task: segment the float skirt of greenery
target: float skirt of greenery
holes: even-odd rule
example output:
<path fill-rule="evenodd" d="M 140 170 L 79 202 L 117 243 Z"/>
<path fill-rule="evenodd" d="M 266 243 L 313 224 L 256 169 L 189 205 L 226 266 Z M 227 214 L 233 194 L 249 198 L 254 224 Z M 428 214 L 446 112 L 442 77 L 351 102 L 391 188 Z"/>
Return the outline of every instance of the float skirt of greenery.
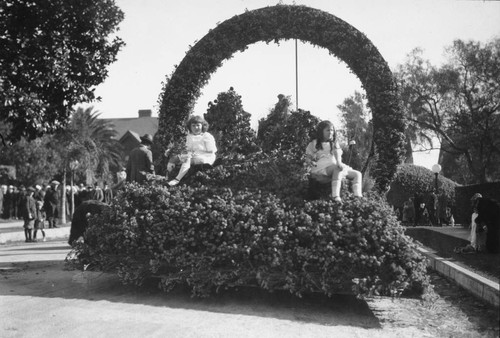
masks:
<path fill-rule="evenodd" d="M 90 268 L 117 273 L 124 284 L 142 285 L 148 278 L 160 278 L 159 286 L 167 292 L 179 285 L 188 286 L 194 296 L 206 296 L 215 291 L 241 286 L 254 286 L 269 290 L 287 290 L 299 296 L 306 292 L 319 292 L 328 295 L 336 293 L 353 293 L 359 295 L 397 295 L 403 293 L 421 295 L 429 285 L 425 259 L 416 252 L 414 245 L 386 203 L 375 197 L 355 198 L 346 194 L 342 205 L 330 200 L 308 201 L 300 205 L 287 203 L 273 193 L 246 189 L 235 192 L 230 188 L 182 185 L 170 188 L 156 182 L 145 185 L 127 184 L 114 200 L 109 213 L 101 217 L 91 217 L 84 242 L 74 246 L 78 264 L 89 264 Z"/>

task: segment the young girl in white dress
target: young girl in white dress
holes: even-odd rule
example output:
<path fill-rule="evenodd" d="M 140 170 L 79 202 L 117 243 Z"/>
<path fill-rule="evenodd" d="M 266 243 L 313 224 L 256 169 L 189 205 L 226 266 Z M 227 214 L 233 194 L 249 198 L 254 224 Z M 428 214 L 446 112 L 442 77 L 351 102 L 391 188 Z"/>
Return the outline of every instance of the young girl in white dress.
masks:
<path fill-rule="evenodd" d="M 182 164 L 176 178 L 168 182 L 171 187 L 179 184 L 180 180 L 184 177 L 189 170 L 192 164 L 207 164 L 211 165 L 215 162 L 217 149 L 214 137 L 208 132 L 208 123 L 200 116 L 192 116 L 188 121 L 186 126 L 188 130 L 188 134 L 186 137 L 186 152 L 182 154 L 173 156 L 169 161 L 167 168 L 169 175 L 173 170 L 178 162 Z"/>
<path fill-rule="evenodd" d="M 311 165 L 311 177 L 321 182 L 331 182 L 332 188 L 332 198 L 336 201 L 341 202 L 340 194 L 341 182 L 342 178 L 346 177 L 353 180 L 353 192 L 355 196 L 362 197 L 362 191 L 361 186 L 362 180 L 362 176 L 360 172 L 341 162 L 342 151 L 336 138 L 336 132 L 333 124 L 329 121 L 321 121 L 316 128 L 316 138 L 306 147 L 306 163 Z"/>

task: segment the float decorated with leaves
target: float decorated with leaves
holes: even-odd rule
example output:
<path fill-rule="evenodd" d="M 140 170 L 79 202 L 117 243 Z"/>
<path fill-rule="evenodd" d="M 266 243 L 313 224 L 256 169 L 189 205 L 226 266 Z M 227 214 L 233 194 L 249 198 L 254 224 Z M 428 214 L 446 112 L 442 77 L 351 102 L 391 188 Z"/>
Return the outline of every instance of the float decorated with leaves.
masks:
<path fill-rule="evenodd" d="M 190 48 L 182 61 L 165 83 L 161 100 L 159 120 L 159 129 L 155 141 L 161 148 L 165 148 L 174 140 L 181 139 L 184 132 L 184 124 L 203 88 L 208 82 L 212 74 L 228 59 L 235 53 L 247 49 L 249 45 L 258 42 L 277 42 L 281 40 L 296 39 L 327 49 L 329 53 L 346 63 L 347 67 L 357 76 L 366 92 L 367 97 L 373 116 L 374 133 L 373 140 L 377 157 L 376 165 L 373 170 L 377 188 L 381 191 L 385 191 L 394 177 L 398 165 L 404 152 L 404 124 L 398 98 L 396 85 L 389 67 L 377 49 L 365 35 L 346 22 L 327 12 L 303 6 L 277 5 L 243 13 L 221 23 Z"/>
<path fill-rule="evenodd" d="M 182 139 L 184 124 L 204 86 L 222 62 L 253 43 L 297 39 L 328 49 L 330 53 L 344 61 L 363 83 L 373 114 L 377 162 L 374 171 L 377 191 L 358 199 L 343 190 L 343 205 L 328 199 L 308 200 L 304 192 L 306 188 L 302 165 L 293 154 L 259 153 L 239 156 L 239 160 L 198 173 L 177 187 L 168 187 L 165 179 L 157 178 L 143 185 L 126 184 L 113 201 L 110 209 L 98 217 L 91 217 L 84 242 L 75 244 L 76 265 L 117 273 L 124 283 L 138 285 L 155 278 L 162 290 L 169 291 L 178 286 L 189 287 L 194 296 L 206 296 L 217 290 L 244 286 L 259 287 L 270 291 L 287 290 L 298 296 L 306 292 L 318 292 L 328 295 L 347 292 L 359 295 L 395 295 L 404 293 L 422 295 L 429 285 L 425 259 L 415 251 L 415 246 L 380 193 L 386 190 L 394 175 L 403 151 L 403 124 L 392 74 L 383 58 L 366 36 L 345 22 L 326 12 L 302 6 L 277 5 L 243 13 L 221 23 L 193 46 L 165 84 L 162 96 L 159 129 L 154 142 L 162 149 L 177 139 Z"/>

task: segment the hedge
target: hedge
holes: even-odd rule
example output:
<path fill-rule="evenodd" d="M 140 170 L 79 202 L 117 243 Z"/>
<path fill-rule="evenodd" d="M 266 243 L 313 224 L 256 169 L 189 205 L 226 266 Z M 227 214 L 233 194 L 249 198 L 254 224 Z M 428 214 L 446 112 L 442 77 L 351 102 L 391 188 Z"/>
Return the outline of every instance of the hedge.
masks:
<path fill-rule="evenodd" d="M 389 204 L 398 207 L 403 207 L 403 203 L 411 197 L 415 197 L 418 202 L 422 201 L 428 203 L 430 202 L 429 196 L 435 189 L 435 174 L 430 170 L 421 166 L 410 164 L 401 164 L 398 168 L 394 181 L 391 183 L 389 192 L 387 194 L 387 200 Z M 442 208 L 448 205 L 455 206 L 455 190 L 457 183 L 441 175 L 438 175 L 438 189 L 440 197 L 440 204 Z"/>

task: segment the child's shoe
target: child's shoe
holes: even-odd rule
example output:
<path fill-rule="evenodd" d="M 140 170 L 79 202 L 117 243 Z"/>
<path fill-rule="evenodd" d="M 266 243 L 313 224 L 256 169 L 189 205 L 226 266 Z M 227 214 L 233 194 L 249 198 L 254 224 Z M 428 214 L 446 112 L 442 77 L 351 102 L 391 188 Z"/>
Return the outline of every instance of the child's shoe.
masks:
<path fill-rule="evenodd" d="M 175 179 L 174 179 L 168 182 L 169 187 L 170 186 L 175 186 L 179 184 L 179 180 Z"/>

